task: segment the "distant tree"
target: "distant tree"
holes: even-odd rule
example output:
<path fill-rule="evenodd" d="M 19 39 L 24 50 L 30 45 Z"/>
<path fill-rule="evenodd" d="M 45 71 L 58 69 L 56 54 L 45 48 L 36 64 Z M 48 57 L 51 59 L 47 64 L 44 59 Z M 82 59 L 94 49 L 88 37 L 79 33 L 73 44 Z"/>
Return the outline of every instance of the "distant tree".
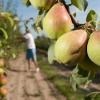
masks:
<path fill-rule="evenodd" d="M 18 5 L 17 1 L 14 1 L 14 0 L 8 0 L 7 2 L 6 0 L 0 0 L 0 12 L 5 11 L 5 12 L 10 12 L 13 13 L 15 16 L 17 11 L 18 11 L 16 10 Z M 6 1 L 6 2 L 5 1 Z"/>

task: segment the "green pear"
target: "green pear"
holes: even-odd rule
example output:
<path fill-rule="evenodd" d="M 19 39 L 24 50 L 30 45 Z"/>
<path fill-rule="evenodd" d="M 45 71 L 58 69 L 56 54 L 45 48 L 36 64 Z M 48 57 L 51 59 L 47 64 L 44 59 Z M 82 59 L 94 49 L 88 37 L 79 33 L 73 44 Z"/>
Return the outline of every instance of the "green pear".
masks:
<path fill-rule="evenodd" d="M 88 42 L 87 48 L 87 52 L 90 59 L 96 64 L 100 66 L 100 31 L 97 31 L 93 32 L 90 36 L 90 38 Z"/>
<path fill-rule="evenodd" d="M 70 17 L 65 7 L 62 3 L 58 3 L 56 4 L 50 9 L 46 15 L 43 20 L 43 28 L 47 35 L 50 39 L 56 39 L 62 35 L 63 34 L 70 31 L 72 29 L 73 25 Z"/>
<path fill-rule="evenodd" d="M 56 43 L 55 44 L 55 57 L 58 62 L 68 64 L 74 63 L 73 64 L 78 62 L 82 60 L 83 60 L 84 56 L 85 58 L 86 50 L 87 39 L 87 35 L 86 31 L 79 29 L 81 30 L 77 30 L 69 32 L 63 35 L 59 38 L 58 39 Z"/>
<path fill-rule="evenodd" d="M 48 49 L 48 61 L 50 64 L 54 64 L 53 63 L 55 59 L 55 55 L 54 50 L 55 44 L 54 43 L 50 45 Z"/>
<path fill-rule="evenodd" d="M 33 7 L 38 8 L 36 9 L 41 9 L 48 10 L 56 0 L 29 0 Z"/>

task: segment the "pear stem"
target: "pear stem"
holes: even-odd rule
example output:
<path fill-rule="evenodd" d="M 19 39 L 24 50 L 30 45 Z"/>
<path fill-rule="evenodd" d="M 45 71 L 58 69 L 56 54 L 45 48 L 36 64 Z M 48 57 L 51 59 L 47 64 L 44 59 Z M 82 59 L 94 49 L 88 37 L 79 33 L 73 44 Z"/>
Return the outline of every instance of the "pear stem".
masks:
<path fill-rule="evenodd" d="M 74 29 L 86 29 L 84 27 L 86 26 L 85 22 L 84 24 L 81 24 L 77 22 L 76 22 L 75 18 L 71 15 L 69 7 L 73 4 L 66 4 L 65 0 L 60 0 L 64 5 L 66 9 L 68 12 L 73 24 L 74 24 Z M 87 27 L 86 31 L 87 29 L 90 33 L 94 31 L 95 29 L 96 28 L 92 26 L 92 27 L 87 26 Z"/>
<path fill-rule="evenodd" d="M 73 17 L 70 12 L 69 7 L 64 0 L 62 0 L 62 2 L 64 5 L 70 16 L 73 23 L 75 27 L 78 27 L 79 26 L 79 22 L 78 24 L 75 19 Z"/>

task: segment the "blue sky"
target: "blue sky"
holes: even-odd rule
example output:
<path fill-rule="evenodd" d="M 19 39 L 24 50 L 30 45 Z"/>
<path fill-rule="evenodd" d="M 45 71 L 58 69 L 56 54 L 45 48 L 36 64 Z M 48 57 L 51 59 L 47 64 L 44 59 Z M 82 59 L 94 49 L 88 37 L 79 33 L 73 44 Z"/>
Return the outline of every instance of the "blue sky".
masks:
<path fill-rule="evenodd" d="M 74 12 L 75 9 L 77 13 L 77 20 L 81 21 L 79 22 L 84 22 L 86 18 L 87 13 L 91 10 L 95 10 L 98 15 L 99 20 L 100 18 L 100 0 L 88 0 L 88 7 L 86 11 L 84 12 L 82 12 L 77 9 L 76 10 L 74 6 L 72 10 Z"/>
<path fill-rule="evenodd" d="M 37 16 L 37 12 L 38 12 L 34 7 L 30 6 L 31 7 L 26 7 L 26 6 L 22 4 L 22 0 L 4 0 L 5 4 L 7 1 L 12 1 L 16 4 L 17 2 L 17 13 L 19 17 L 19 18 L 24 19 L 26 19 L 32 16 L 32 17 L 36 17 Z M 87 8 L 86 12 L 82 12 L 77 9 L 77 8 L 73 6 L 72 8 L 71 6 L 71 12 L 77 12 L 77 20 L 81 21 L 79 22 L 84 22 L 85 20 L 86 14 L 90 11 L 88 10 L 94 9 L 100 17 L 100 0 L 88 0 L 89 4 L 88 9 Z M 69 2 L 71 0 L 65 0 Z"/>
<path fill-rule="evenodd" d="M 35 17 L 36 17 L 38 12 L 38 10 L 32 7 L 33 6 L 27 7 L 24 5 L 23 4 L 21 0 L 18 0 L 19 5 L 18 5 L 17 9 L 17 13 L 20 18 L 22 19 L 26 19 L 32 17 L 30 16 Z"/>
<path fill-rule="evenodd" d="M 89 11 L 90 10 L 92 9 L 96 11 L 99 16 L 100 14 L 100 0 L 88 0 L 89 4 L 88 9 L 87 8 L 86 12 L 79 11 L 76 7 L 72 6 L 74 7 L 71 7 L 71 11 L 73 12 L 77 12 L 77 20 L 81 21 L 79 22 L 84 22 L 85 20 L 86 15 Z M 18 16 L 21 18 L 26 19 L 24 18 L 29 18 L 31 16 L 36 17 L 37 13 L 37 11 L 34 7 L 30 6 L 31 7 L 26 7 L 22 4 L 21 0 L 17 0 L 18 4 L 19 3 L 17 10 Z M 70 1 L 68 0 L 67 0 L 65 1 Z M 16 0 L 15 0 L 15 1 L 16 1 Z"/>
<path fill-rule="evenodd" d="M 100 18 L 100 0 L 88 0 L 89 6 L 88 4 L 88 8 L 84 13 L 83 11 L 79 11 L 76 7 L 72 6 L 71 9 L 71 11 L 72 13 L 77 12 L 76 20 L 82 23 L 86 21 L 85 20 L 86 16 L 90 9 L 91 10 L 95 10 L 97 12 L 99 20 Z M 37 16 L 38 10 L 31 6 L 30 7 L 26 7 L 26 6 L 22 4 L 22 0 L 11 0 L 9 1 L 14 1 L 14 4 L 17 4 L 17 14 L 20 19 L 27 19 L 31 17 L 35 17 L 34 18 Z M 4 0 L 5 4 L 8 0 Z M 69 2 L 71 0 L 65 0 Z M 33 30 L 32 30 L 33 32 L 35 31 Z"/>

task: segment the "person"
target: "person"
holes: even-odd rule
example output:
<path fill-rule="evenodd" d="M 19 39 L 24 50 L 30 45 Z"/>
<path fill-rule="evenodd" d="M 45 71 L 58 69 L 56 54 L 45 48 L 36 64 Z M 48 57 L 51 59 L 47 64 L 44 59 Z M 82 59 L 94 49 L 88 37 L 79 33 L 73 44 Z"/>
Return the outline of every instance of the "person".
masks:
<path fill-rule="evenodd" d="M 27 44 L 26 57 L 26 58 L 28 62 L 28 68 L 31 72 L 31 64 L 34 69 L 34 71 L 38 72 L 39 70 L 39 68 L 37 62 L 36 51 L 36 47 L 34 39 L 32 33 L 27 29 L 26 28 L 26 33 L 23 34 L 23 36 L 25 39 Z"/>

